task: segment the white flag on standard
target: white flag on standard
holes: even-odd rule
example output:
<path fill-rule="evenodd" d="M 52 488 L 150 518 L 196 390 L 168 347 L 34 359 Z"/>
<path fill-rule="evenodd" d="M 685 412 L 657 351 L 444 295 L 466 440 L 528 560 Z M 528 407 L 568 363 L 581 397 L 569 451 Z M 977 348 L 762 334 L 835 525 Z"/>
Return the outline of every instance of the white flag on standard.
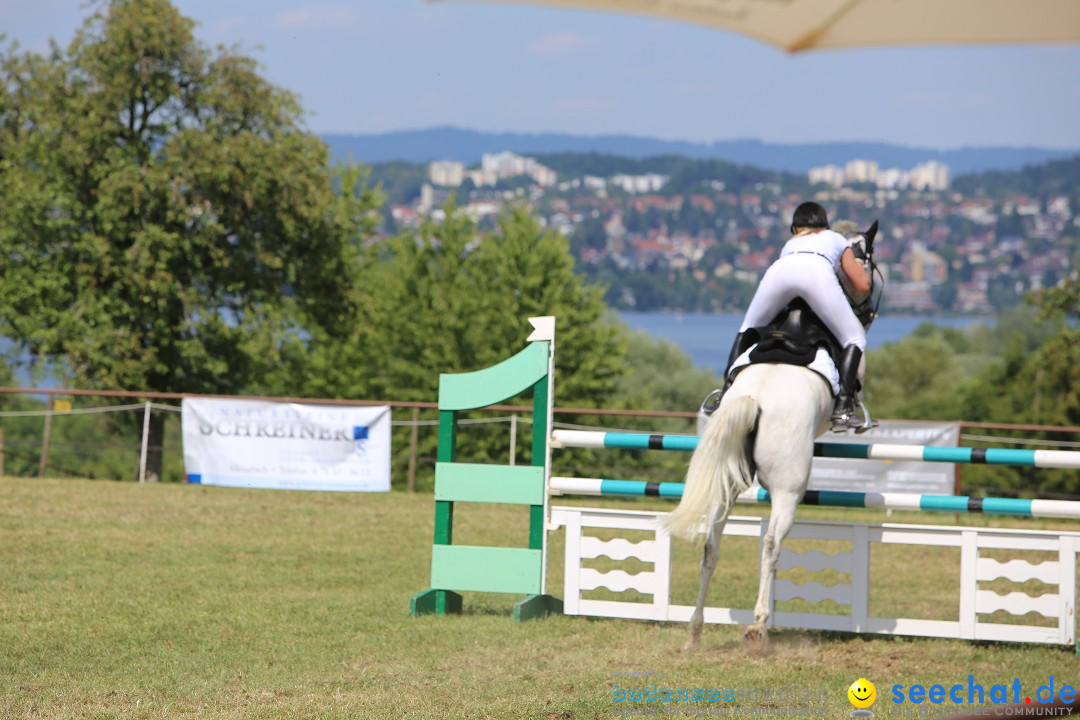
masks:
<path fill-rule="evenodd" d="M 187 398 L 182 401 L 182 434 L 185 471 L 189 483 L 235 487 L 301 490 L 366 492 L 384 492 L 390 490 L 390 442 L 391 412 L 389 406 L 331 406 L 227 399 Z"/>

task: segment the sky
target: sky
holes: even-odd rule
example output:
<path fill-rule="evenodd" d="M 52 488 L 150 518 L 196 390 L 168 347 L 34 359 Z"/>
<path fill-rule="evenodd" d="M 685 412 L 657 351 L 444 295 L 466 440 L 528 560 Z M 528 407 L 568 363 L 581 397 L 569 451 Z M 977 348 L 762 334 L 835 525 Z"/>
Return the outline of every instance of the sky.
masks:
<path fill-rule="evenodd" d="M 973 46 L 821 51 L 790 55 L 754 39 L 714 29 L 655 18 L 557 8 L 478 2 L 403 0 L 173 0 L 182 14 L 197 21 L 196 37 L 205 44 L 233 46 L 258 60 L 268 80 L 297 94 L 308 114 L 308 129 L 320 133 L 377 133 L 445 126 L 496 132 L 560 132 L 581 135 L 621 134 L 700 142 L 752 139 L 773 143 L 868 141 L 936 149 L 994 146 L 1080 149 L 1080 45 Z M 66 45 L 90 10 L 86 0 L 0 0 L 0 32 L 27 50 L 45 51 L 51 37 Z"/>

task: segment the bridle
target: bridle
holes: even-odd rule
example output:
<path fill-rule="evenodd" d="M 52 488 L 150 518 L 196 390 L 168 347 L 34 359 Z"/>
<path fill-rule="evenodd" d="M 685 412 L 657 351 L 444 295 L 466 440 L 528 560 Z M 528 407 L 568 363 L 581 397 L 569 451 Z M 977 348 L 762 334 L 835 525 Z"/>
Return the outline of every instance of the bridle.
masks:
<path fill-rule="evenodd" d="M 876 219 L 869 229 L 859 233 L 859 239 L 851 245 L 855 257 L 867 267 L 870 279 L 870 289 L 865 298 L 859 302 L 851 301 L 852 311 L 866 330 L 877 317 L 883 293 L 884 279 L 873 257 L 873 244 L 878 228 L 878 222 Z M 876 287 L 880 288 L 875 301 L 874 295 Z"/>

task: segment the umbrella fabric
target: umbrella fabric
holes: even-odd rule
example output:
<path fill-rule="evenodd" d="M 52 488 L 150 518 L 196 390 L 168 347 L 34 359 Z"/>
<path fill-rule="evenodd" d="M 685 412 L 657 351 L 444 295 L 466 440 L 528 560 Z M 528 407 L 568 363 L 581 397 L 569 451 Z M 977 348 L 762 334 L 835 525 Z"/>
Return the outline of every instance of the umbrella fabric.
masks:
<path fill-rule="evenodd" d="M 1080 0 L 494 0 L 498 2 L 547 5 L 651 15 L 720 28 L 750 36 L 788 51 L 876 46 L 963 44 L 1015 44 L 1057 42 L 1080 42 Z"/>

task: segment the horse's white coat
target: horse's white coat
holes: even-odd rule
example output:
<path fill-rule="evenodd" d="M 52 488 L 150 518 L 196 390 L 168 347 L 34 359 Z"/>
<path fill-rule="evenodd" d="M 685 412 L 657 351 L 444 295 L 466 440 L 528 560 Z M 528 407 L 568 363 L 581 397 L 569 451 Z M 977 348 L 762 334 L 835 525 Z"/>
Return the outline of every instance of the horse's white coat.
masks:
<path fill-rule="evenodd" d="M 807 488 L 815 438 L 829 426 L 833 403 L 829 387 L 819 375 L 803 367 L 783 365 L 753 365 L 740 372 L 710 420 L 691 459 L 684 494 L 677 508 L 663 521 L 670 533 L 691 538 L 708 528 L 701 567 L 701 582 L 696 608 L 691 620 L 687 650 L 699 646 L 708 585 L 716 566 L 723 527 L 738 495 L 753 482 L 747 440 L 757 424 L 752 446 L 752 458 L 760 484 L 770 492 L 772 507 L 768 529 L 762 544 L 761 572 L 753 625 L 747 629 L 747 640 L 763 643 L 767 636 L 765 628 L 772 606 L 771 590 L 781 543 L 791 529 L 797 507 Z"/>

